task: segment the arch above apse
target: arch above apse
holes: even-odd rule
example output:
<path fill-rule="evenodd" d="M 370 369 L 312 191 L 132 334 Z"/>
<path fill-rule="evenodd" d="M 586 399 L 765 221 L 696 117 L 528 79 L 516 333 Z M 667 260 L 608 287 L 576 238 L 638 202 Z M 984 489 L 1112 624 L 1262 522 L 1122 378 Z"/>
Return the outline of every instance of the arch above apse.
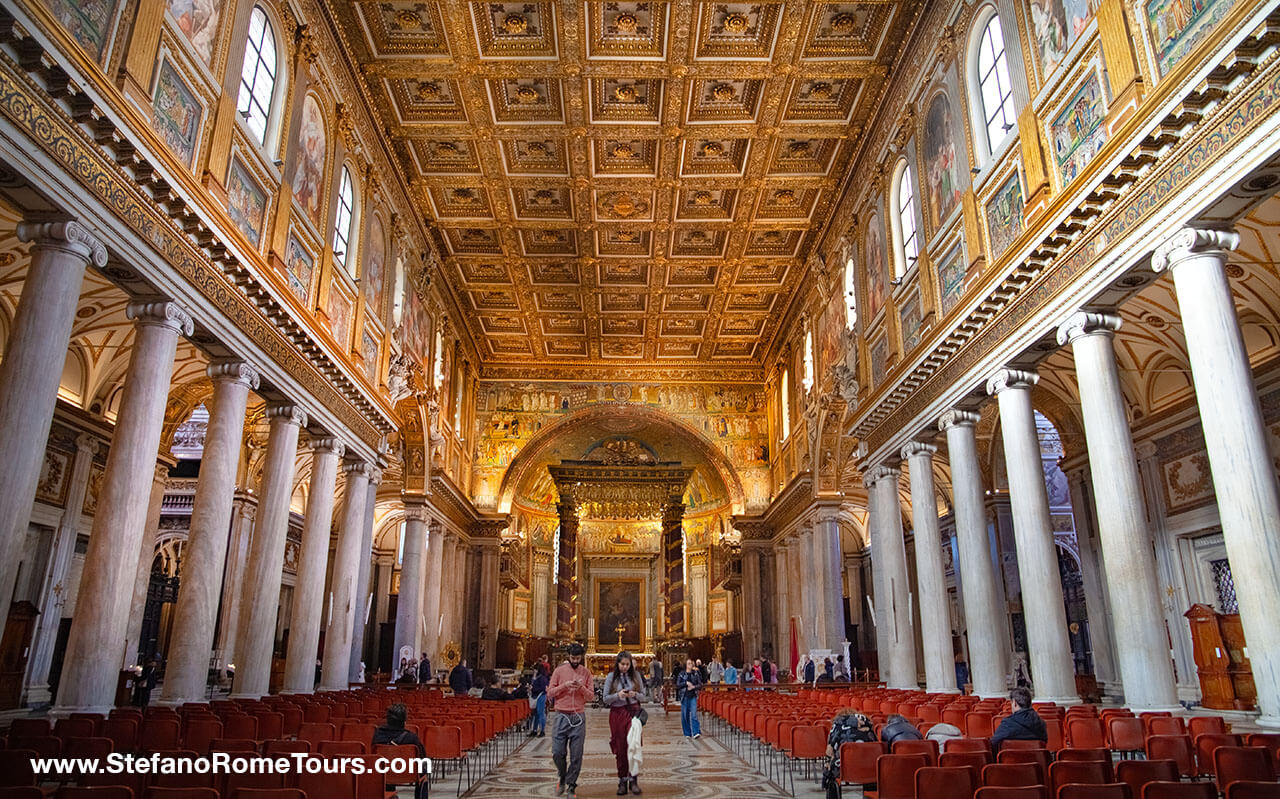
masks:
<path fill-rule="evenodd" d="M 740 477 L 729 459 L 702 433 L 682 420 L 663 411 L 639 405 L 625 404 L 596 404 L 573 412 L 537 432 L 512 460 L 504 472 L 499 494 L 498 512 L 510 513 L 517 490 L 529 479 L 533 479 L 544 464 L 544 457 L 557 441 L 584 426 L 618 420 L 640 423 L 639 430 L 650 427 L 677 437 L 711 466 L 724 488 L 734 514 L 741 514 L 745 506 L 745 494 Z M 641 435 L 633 430 L 618 430 L 614 434 Z"/>

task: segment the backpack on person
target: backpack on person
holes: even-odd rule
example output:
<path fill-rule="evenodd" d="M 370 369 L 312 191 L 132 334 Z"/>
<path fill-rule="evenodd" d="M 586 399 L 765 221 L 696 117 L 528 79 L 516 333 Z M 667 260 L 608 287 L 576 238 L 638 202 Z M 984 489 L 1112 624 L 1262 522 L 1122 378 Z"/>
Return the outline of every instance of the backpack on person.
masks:
<path fill-rule="evenodd" d="M 824 769 L 822 783 L 828 799 L 838 799 L 840 795 L 839 781 L 840 763 L 840 749 L 843 744 L 849 742 L 876 742 L 876 737 L 872 724 L 866 716 L 859 713 L 839 714 L 832 722 L 832 726 L 828 741 L 833 753 Z"/>

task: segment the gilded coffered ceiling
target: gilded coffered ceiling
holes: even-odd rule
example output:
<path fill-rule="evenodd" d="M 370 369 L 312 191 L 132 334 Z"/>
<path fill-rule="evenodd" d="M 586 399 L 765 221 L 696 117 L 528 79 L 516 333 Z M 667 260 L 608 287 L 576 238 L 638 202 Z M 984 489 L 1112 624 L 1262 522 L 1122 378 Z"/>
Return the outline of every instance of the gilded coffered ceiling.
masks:
<path fill-rule="evenodd" d="M 827 216 L 887 72 L 917 15 L 919 2 L 837 3 L 554 2 L 534 3 L 416 2 L 397 0 L 331 6 L 447 262 L 444 272 L 482 357 L 482 374 L 508 374 L 512 368 L 577 365 L 599 372 L 644 367 L 758 369 L 787 304 L 800 287 L 804 260 Z"/>

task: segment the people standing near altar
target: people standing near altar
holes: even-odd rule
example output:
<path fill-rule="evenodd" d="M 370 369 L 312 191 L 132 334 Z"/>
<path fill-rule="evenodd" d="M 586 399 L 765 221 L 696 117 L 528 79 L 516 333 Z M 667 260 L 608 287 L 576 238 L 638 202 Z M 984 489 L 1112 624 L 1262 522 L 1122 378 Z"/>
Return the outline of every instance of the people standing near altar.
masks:
<path fill-rule="evenodd" d="M 552 736 L 552 755 L 559 777 L 556 795 L 576 799 L 576 787 L 582 764 L 582 756 L 585 737 L 585 703 L 594 696 L 594 686 L 590 672 L 583 664 L 584 647 L 575 642 L 568 647 L 567 660 L 554 670 L 547 691 L 557 713 Z"/>
<path fill-rule="evenodd" d="M 751 668 L 749 681 L 756 686 L 760 686 L 765 682 L 762 658 L 756 658 L 753 663 Z"/>
<path fill-rule="evenodd" d="M 768 658 L 762 658 L 761 663 L 761 683 L 767 684 L 776 682 L 775 668 Z"/>
<path fill-rule="evenodd" d="M 823 674 L 828 682 L 834 680 L 834 663 L 829 655 L 823 659 Z"/>
<path fill-rule="evenodd" d="M 683 669 L 676 674 L 675 682 L 677 697 L 681 706 L 681 721 L 683 734 L 687 738 L 695 739 L 700 738 L 700 725 L 697 713 L 697 696 L 704 684 L 700 673 L 693 658 L 687 658 Z"/>
<path fill-rule="evenodd" d="M 716 685 L 722 683 L 724 676 L 724 667 L 718 658 L 713 658 L 707 668 L 708 674 L 708 680 L 709 684 Z"/>
<path fill-rule="evenodd" d="M 430 681 L 432 677 L 431 663 L 426 652 L 423 652 L 418 665 L 418 683 L 424 684 Z"/>
<path fill-rule="evenodd" d="M 663 685 L 665 677 L 664 669 L 660 657 L 655 657 L 651 660 L 650 667 L 650 687 L 652 695 L 652 701 L 660 704 L 663 700 L 662 695 Z"/>
<path fill-rule="evenodd" d="M 639 714 L 642 700 L 645 694 L 643 677 L 635 669 L 631 654 L 625 650 L 616 655 L 614 668 L 606 676 L 603 691 L 603 703 L 609 708 L 610 748 L 615 756 L 617 775 L 619 780 L 617 795 L 640 794 L 641 790 L 638 784 L 638 773 L 630 768 L 630 757 L 628 739 L 632 729 L 632 720 Z"/>
<path fill-rule="evenodd" d="M 738 671 L 731 660 L 726 660 L 725 663 L 723 675 L 724 683 L 727 685 L 736 685 L 738 681 Z"/>
<path fill-rule="evenodd" d="M 466 696 L 473 686 L 471 671 L 467 667 L 465 659 L 462 659 L 450 672 L 448 680 L 450 686 L 453 691 L 455 696 Z"/>

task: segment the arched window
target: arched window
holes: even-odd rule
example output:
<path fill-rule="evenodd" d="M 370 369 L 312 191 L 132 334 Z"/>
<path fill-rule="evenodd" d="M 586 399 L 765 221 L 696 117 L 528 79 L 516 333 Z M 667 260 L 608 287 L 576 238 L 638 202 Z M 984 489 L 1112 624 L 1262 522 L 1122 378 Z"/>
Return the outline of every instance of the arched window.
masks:
<path fill-rule="evenodd" d="M 992 154 L 1016 125 L 1016 114 L 1012 93 L 1012 86 L 1005 51 L 1000 18 L 993 10 L 982 31 L 978 44 L 976 64 L 976 79 L 979 96 L 979 105 L 982 111 L 982 128 L 986 135 L 988 152 Z"/>
<path fill-rule="evenodd" d="M 804 344 L 802 379 L 802 385 L 805 392 L 809 392 L 812 388 L 814 384 L 814 367 L 813 336 L 812 329 L 806 329 L 805 333 Z"/>
<path fill-rule="evenodd" d="M 275 35 L 270 23 L 261 7 L 256 6 L 252 9 L 237 105 L 237 110 L 260 145 L 265 144 L 267 132 L 273 109 L 277 77 L 277 53 Z"/>
<path fill-rule="evenodd" d="M 918 241 L 916 201 L 912 172 L 909 164 L 904 160 L 901 164 L 895 195 L 895 209 L 896 213 L 899 257 L 895 266 L 895 277 L 900 278 L 915 264 L 918 257 Z"/>
<path fill-rule="evenodd" d="M 443 334 L 441 329 L 437 328 L 435 336 L 434 349 L 433 384 L 438 391 L 442 385 L 444 377 L 443 348 Z"/>
<path fill-rule="evenodd" d="M 857 318 L 857 308 L 855 274 L 855 262 L 851 255 L 846 261 L 844 277 L 844 289 L 846 312 L 846 327 L 851 330 L 856 326 Z"/>
<path fill-rule="evenodd" d="M 354 187 L 349 169 L 345 165 L 342 170 L 338 196 L 333 245 L 334 260 L 354 275 L 354 259 L 349 254 L 354 245 L 353 236 L 354 208 Z"/>
<path fill-rule="evenodd" d="M 782 376 L 780 390 L 781 428 L 783 441 L 788 440 L 790 432 L 790 422 L 789 369 L 784 369 Z"/>

